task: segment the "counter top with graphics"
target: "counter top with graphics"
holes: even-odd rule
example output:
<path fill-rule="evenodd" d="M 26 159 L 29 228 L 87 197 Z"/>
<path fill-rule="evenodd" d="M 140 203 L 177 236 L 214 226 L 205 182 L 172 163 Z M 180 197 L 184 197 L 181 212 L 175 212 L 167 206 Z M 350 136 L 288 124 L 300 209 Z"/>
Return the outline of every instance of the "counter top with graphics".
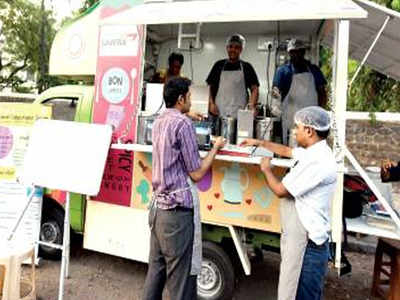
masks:
<path fill-rule="evenodd" d="M 196 182 L 201 202 L 200 209 L 203 222 L 231 225 L 277 233 L 281 231 L 279 212 L 279 198 L 273 194 L 266 183 L 264 175 L 261 171 L 259 165 L 261 157 L 245 157 L 241 156 L 225 155 L 218 155 L 212 166 L 200 181 Z M 127 144 L 113 144 L 112 148 L 118 151 L 131 153 L 134 158 L 132 193 L 130 207 L 141 209 L 146 209 L 152 196 L 152 153 L 153 147 L 149 145 Z M 285 168 L 277 167 L 272 170 L 279 179 L 286 173 Z M 239 151 L 241 150 L 230 146 L 223 148 L 231 154 L 233 150 Z M 202 157 L 206 156 L 208 152 L 200 151 Z M 246 149 L 251 153 L 253 149 Z"/>
<path fill-rule="evenodd" d="M 232 155 L 217 155 L 216 160 L 226 161 L 233 162 L 249 164 L 259 164 L 263 156 L 254 156 Z M 112 149 L 128 150 L 140 152 L 151 153 L 153 149 L 152 145 L 130 144 L 112 144 Z M 292 159 L 287 159 L 273 158 L 271 161 L 272 165 L 283 167 L 289 167 L 293 166 L 294 162 Z M 200 151 L 200 156 L 204 157 L 209 153 L 206 151 Z M 238 146 L 233 146 L 236 147 Z"/>

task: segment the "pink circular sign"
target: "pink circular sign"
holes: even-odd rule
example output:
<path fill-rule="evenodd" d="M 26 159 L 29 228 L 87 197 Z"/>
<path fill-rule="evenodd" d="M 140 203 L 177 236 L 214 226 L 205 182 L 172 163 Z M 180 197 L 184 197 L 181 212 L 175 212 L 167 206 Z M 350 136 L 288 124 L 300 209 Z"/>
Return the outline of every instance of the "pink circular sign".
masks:
<path fill-rule="evenodd" d="M 6 157 L 10 152 L 12 148 L 13 144 L 13 136 L 11 131 L 9 128 L 2 126 L 0 126 L 0 159 L 2 159 Z"/>

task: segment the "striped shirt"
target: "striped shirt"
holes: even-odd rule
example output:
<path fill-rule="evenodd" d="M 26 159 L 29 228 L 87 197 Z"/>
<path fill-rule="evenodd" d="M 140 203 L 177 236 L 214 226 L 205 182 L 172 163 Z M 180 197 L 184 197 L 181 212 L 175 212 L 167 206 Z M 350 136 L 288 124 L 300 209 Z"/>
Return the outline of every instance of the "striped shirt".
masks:
<path fill-rule="evenodd" d="M 164 111 L 154 122 L 152 130 L 153 155 L 152 168 L 152 184 L 157 202 L 157 207 L 163 209 L 170 209 L 179 206 L 189 208 L 193 208 L 193 202 L 192 195 L 190 190 L 169 194 L 169 193 L 189 187 L 188 182 L 189 173 L 197 170 L 201 167 L 201 162 L 194 128 L 190 119 L 176 109 L 170 108 Z"/>

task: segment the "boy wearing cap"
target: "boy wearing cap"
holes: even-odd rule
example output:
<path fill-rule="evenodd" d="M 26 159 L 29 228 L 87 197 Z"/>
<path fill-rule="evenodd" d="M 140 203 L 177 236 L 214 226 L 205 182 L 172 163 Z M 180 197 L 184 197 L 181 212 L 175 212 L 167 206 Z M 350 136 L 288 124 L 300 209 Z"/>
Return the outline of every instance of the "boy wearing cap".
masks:
<path fill-rule="evenodd" d="M 162 70 L 156 73 L 155 74 L 151 80 L 152 83 L 163 83 L 165 84 L 170 79 L 174 77 L 181 77 L 181 70 L 184 63 L 184 56 L 180 53 L 179 53 L 174 52 L 169 55 L 168 60 L 168 69 L 166 70 Z"/>
<path fill-rule="evenodd" d="M 262 146 L 279 155 L 295 159 L 296 163 L 282 180 L 275 177 L 271 169 L 270 158 L 264 158 L 260 165 L 269 187 L 281 200 L 280 209 L 282 230 L 281 239 L 281 262 L 278 292 L 278 300 L 322 300 L 324 280 L 326 274 L 329 254 L 330 206 L 336 187 L 337 170 L 334 156 L 326 141 L 330 126 L 330 116 L 323 108 L 312 106 L 299 110 L 294 117 L 296 141 L 299 147 L 293 148 L 267 141 L 262 141 L 251 139 L 243 141 L 242 146 Z"/>
<path fill-rule="evenodd" d="M 239 109 L 244 109 L 249 102 L 250 109 L 254 111 L 258 100 L 259 86 L 258 78 L 254 69 L 250 63 L 241 60 L 240 56 L 245 45 L 245 38 L 239 34 L 235 34 L 227 39 L 226 47 L 228 58 L 216 62 L 212 68 L 206 80 L 209 87 L 209 111 L 211 115 L 225 117 L 230 116 L 236 118 Z M 247 91 L 250 90 L 250 98 Z"/>
<path fill-rule="evenodd" d="M 273 89 L 272 93 L 273 97 L 281 99 L 282 139 L 283 144 L 292 146 L 294 142 L 290 140 L 290 131 L 293 127 L 293 118 L 295 113 L 302 108 L 309 106 L 317 106 L 325 107 L 327 100 L 325 87 L 326 81 L 319 67 L 311 63 L 304 58 L 306 49 L 305 45 L 301 40 L 295 39 L 291 39 L 288 43 L 287 50 L 290 57 L 289 63 L 279 67 L 275 74 L 273 81 Z"/>

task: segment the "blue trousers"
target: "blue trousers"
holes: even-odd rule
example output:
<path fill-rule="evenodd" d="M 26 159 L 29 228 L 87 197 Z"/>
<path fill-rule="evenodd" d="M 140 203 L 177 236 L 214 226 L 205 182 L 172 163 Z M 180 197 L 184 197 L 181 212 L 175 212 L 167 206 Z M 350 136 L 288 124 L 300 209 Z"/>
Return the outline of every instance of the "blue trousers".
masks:
<path fill-rule="evenodd" d="M 296 300 L 319 300 L 323 299 L 323 293 L 324 281 L 327 271 L 328 262 L 329 256 L 329 245 L 328 240 L 321 245 L 317 245 L 309 239 L 305 252 L 299 281 L 297 291 Z"/>

